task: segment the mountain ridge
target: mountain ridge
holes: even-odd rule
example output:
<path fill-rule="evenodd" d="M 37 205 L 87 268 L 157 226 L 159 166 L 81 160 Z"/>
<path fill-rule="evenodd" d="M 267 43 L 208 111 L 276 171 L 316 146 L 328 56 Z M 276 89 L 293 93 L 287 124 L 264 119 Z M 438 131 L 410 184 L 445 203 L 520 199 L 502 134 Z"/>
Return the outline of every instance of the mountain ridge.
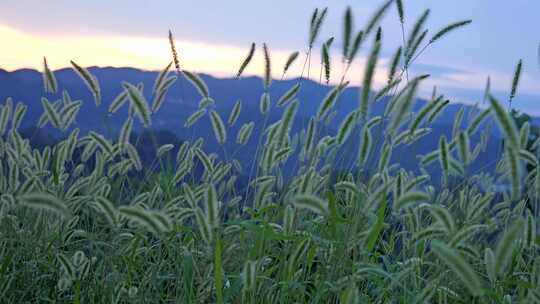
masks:
<path fill-rule="evenodd" d="M 149 102 L 153 99 L 150 92 L 159 71 L 146 71 L 135 68 L 97 67 L 93 66 L 87 69 L 96 76 L 101 87 L 102 103 L 100 107 L 95 106 L 92 95 L 83 82 L 70 67 L 54 71 L 59 85 L 59 92 L 55 94 L 44 94 L 41 72 L 30 69 L 22 69 L 6 73 L 0 72 L 0 99 L 2 104 L 7 97 L 13 97 L 15 102 L 22 101 L 29 106 L 23 127 L 31 127 L 28 121 L 36 122 L 43 111 L 40 100 L 43 95 L 52 101 L 61 97 L 61 92 L 65 89 L 73 100 L 84 100 L 83 105 L 76 121 L 76 125 L 83 133 L 92 130 L 98 130 L 106 135 L 108 129 L 113 131 L 112 135 L 120 129 L 127 116 L 127 106 L 112 115 L 108 115 L 107 109 L 111 101 L 123 90 L 120 82 L 125 81 L 135 84 L 142 83 L 144 87 L 144 94 Z M 231 78 L 220 78 L 207 74 L 198 74 L 209 87 L 211 97 L 215 100 L 214 108 L 225 120 L 237 99 L 243 100 L 243 107 L 237 125 L 228 128 L 230 146 L 234 144 L 236 135 L 242 123 L 254 121 L 256 126 L 251 140 L 245 148 L 246 152 L 242 155 L 248 162 L 253 152 L 254 138 L 258 138 L 265 127 L 261 123 L 264 119 L 259 110 L 259 99 L 264 90 L 261 78 L 256 76 L 243 77 L 239 79 Z M 200 97 L 196 89 L 184 77 L 180 77 L 171 88 L 161 109 L 153 115 L 153 129 L 169 130 L 182 140 L 194 140 L 196 135 L 203 136 L 210 151 L 220 151 L 219 146 L 214 138 L 211 124 L 208 117 L 204 117 L 194 125 L 193 129 L 183 128 L 183 124 L 192 113 L 197 110 Z M 333 86 L 319 84 L 311 80 L 294 78 L 283 80 L 273 80 L 269 92 L 274 102 L 294 84 L 298 81 L 302 81 L 302 87 L 297 97 L 300 103 L 296 121 L 292 131 L 298 131 L 306 125 L 309 117 L 315 115 L 320 103 Z M 439 136 L 450 137 L 455 114 L 464 106 L 466 114 L 474 108 L 468 105 L 450 104 L 432 124 L 432 134 L 415 144 L 421 148 L 403 152 L 398 158 L 406 158 L 410 161 L 420 154 L 430 152 L 437 148 Z M 350 87 L 345 89 L 335 106 L 336 116 L 326 132 L 330 134 L 335 133 L 344 117 L 358 107 L 360 87 Z M 387 97 L 380 101 L 371 104 L 371 116 L 382 114 Z M 269 121 L 278 121 L 285 107 L 273 109 Z M 417 98 L 412 112 L 419 110 L 428 101 Z M 354 160 L 355 151 L 345 151 L 344 158 L 351 158 L 345 165 Z M 357 147 L 359 136 L 352 136 L 352 147 Z M 141 125 L 137 124 L 133 130 L 141 130 Z M 493 157 L 486 154 L 486 163 Z M 416 168 L 413 164 L 405 167 L 411 169 Z M 461 128 L 467 124 L 465 118 Z M 498 133 L 494 132 L 495 137 L 497 142 Z"/>

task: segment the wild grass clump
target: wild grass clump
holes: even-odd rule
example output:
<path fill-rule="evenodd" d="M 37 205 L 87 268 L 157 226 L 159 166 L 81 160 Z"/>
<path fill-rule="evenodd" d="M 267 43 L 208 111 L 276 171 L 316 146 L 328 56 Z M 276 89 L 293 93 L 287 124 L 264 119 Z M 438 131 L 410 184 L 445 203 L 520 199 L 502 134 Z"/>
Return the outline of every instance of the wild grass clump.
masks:
<path fill-rule="evenodd" d="M 42 98 L 43 115 L 38 123 L 63 131 L 64 140 L 38 150 L 18 130 L 27 106 L 8 99 L 0 109 L 0 297 L 4 303 L 41 302 L 90 303 L 540 303 L 540 240 L 537 232 L 540 194 L 539 141 L 529 143 L 530 124 L 517 124 L 511 113 L 485 89 L 489 107 L 457 115 L 453 130 L 440 137 L 436 150 L 419 157 L 419 170 L 407 171 L 399 165 L 399 148 L 414 145 L 432 131 L 431 124 L 451 101 L 434 91 L 432 99 L 413 113 L 417 90 L 429 75 L 413 75 L 408 69 L 428 47 L 471 21 L 461 21 L 448 25 L 429 37 L 425 26 L 430 10 L 423 12 L 406 36 L 406 2 L 389 0 L 384 3 L 358 32 L 351 7 L 344 12 L 341 81 L 323 98 L 316 113 L 297 128 L 302 104 L 314 100 L 299 100 L 304 74 L 309 75 L 312 51 L 317 48 L 327 9 L 316 9 L 311 18 L 306 53 L 292 52 L 282 71 L 282 79 L 298 58 L 305 56 L 302 75 L 279 99 L 270 95 L 272 65 L 270 47 L 262 43 L 264 70 L 260 108 L 264 121 L 239 121 L 243 103 L 239 99 L 228 113 L 220 112 L 205 81 L 195 73 L 180 69 L 179 54 L 169 31 L 172 60 L 159 74 L 152 89 L 153 103 L 149 106 L 141 85 L 122 83 L 123 92 L 110 102 L 102 99 L 99 81 L 86 69 L 72 61 L 73 68 L 88 87 L 97 107 L 106 107 L 111 116 L 126 104 L 129 114 L 116 137 L 94 130 L 83 135 L 75 123 L 81 101 L 72 101 L 66 91 L 58 102 Z M 151 128 L 153 115 L 167 102 L 166 94 L 178 77 L 185 77 L 200 93 L 199 107 L 177 126 L 191 128 L 203 118 L 210 122 L 219 151 L 210 151 L 203 137 L 180 144 L 154 142 L 155 158 L 149 166 L 141 158 L 141 137 L 131 136 L 136 127 Z M 404 39 L 390 62 L 387 86 L 374 95 L 372 90 L 382 46 L 380 19 L 396 7 Z M 365 47 L 367 59 L 357 109 L 345 115 L 337 130 L 329 130 L 327 122 L 335 118 L 336 105 L 351 79 L 362 77 L 350 65 Z M 486 147 L 491 131 L 484 127 L 496 119 L 505 138 L 495 172 L 474 171 L 471 166 Z M 330 39 L 323 39 L 320 82 L 327 83 L 334 72 Z M 44 89 L 49 99 L 62 88 L 44 59 Z M 344 149 L 354 152 L 355 160 L 344 172 L 337 173 Z M 241 162 L 235 153 L 256 142 L 252 163 Z M 257 51 L 253 42 L 235 77 L 240 78 Z M 511 88 L 509 106 L 516 95 L 523 64 L 519 62 Z M 497 192 L 487 185 L 503 182 L 511 185 L 510 191 Z M 384 112 L 377 116 L 370 110 L 374 102 L 384 102 Z M 271 115 L 278 106 L 284 110 L 278 120 Z M 173 63 L 177 74 L 169 76 Z"/>

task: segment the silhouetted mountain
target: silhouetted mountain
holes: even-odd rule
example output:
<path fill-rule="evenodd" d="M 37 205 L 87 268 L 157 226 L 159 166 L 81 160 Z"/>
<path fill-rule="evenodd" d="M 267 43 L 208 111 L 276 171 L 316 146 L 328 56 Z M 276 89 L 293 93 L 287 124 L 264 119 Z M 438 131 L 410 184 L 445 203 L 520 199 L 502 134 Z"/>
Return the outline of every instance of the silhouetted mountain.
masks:
<path fill-rule="evenodd" d="M 144 86 L 144 94 L 150 104 L 152 100 L 152 88 L 158 73 L 129 68 L 92 67 L 88 70 L 95 75 L 101 85 L 102 103 L 100 107 L 96 107 L 91 94 L 81 79 L 70 69 L 62 69 L 55 72 L 59 87 L 59 93 L 54 95 L 44 93 L 41 73 L 35 70 L 23 69 L 11 72 L 0 70 L 0 99 L 3 104 L 7 97 L 13 97 L 14 101 L 21 101 L 28 105 L 28 110 L 21 129 L 32 128 L 37 122 L 43 111 L 40 100 L 43 96 L 53 101 L 61 98 L 63 89 L 68 92 L 73 100 L 83 100 L 83 104 L 76 121 L 76 125 L 84 133 L 90 130 L 96 130 L 108 136 L 115 136 L 127 116 L 128 110 L 127 102 L 116 114 L 108 115 L 107 111 L 111 101 L 124 90 L 121 85 L 123 81 Z M 250 141 L 245 147 L 241 148 L 236 156 L 242 161 L 249 161 L 255 153 L 256 142 L 264 126 L 264 117 L 259 110 L 259 100 L 263 91 L 262 80 L 257 77 L 246 77 L 239 80 L 227 78 L 220 79 L 202 73 L 201 77 L 209 87 L 211 96 L 215 101 L 215 108 L 226 120 L 235 102 L 239 99 L 243 102 L 242 112 L 235 126 L 228 128 L 228 144 L 233 151 L 238 147 L 235 143 L 236 135 L 242 124 L 253 120 L 256 126 Z M 152 128 L 166 130 L 173 133 L 180 140 L 193 140 L 202 136 L 206 141 L 205 148 L 219 153 L 218 145 L 214 137 L 210 121 L 207 114 L 191 128 L 183 128 L 184 122 L 198 107 L 200 97 L 196 89 L 181 76 L 168 92 L 165 102 L 159 111 L 152 116 Z M 450 139 L 455 115 L 463 105 L 452 104 L 432 123 L 433 132 L 410 147 L 402 147 L 391 157 L 395 161 L 399 161 L 405 169 L 412 170 L 417 169 L 417 156 L 431 151 L 437 148 L 439 137 L 443 135 Z M 315 114 L 322 100 L 331 88 L 308 80 L 301 80 L 301 89 L 297 97 L 301 104 L 292 131 L 307 125 L 308 117 Z M 351 87 L 345 90 L 335 106 L 336 116 L 326 132 L 333 135 L 345 116 L 351 111 L 357 109 L 359 88 Z M 473 166 L 479 169 L 489 163 L 493 168 L 493 161 L 497 158 L 498 133 L 494 130 L 495 140 L 490 141 L 487 151 L 481 154 L 479 161 Z M 281 95 L 299 81 L 297 79 L 279 81 L 274 80 L 269 91 L 274 105 Z M 357 131 L 351 137 L 351 143 L 344 146 L 352 148 L 344 151 L 339 164 L 346 168 L 355 157 L 359 138 Z M 371 105 L 371 115 L 378 115 L 382 113 L 388 97 Z M 280 119 L 284 107 L 277 107 L 272 110 L 269 121 L 273 122 Z M 412 110 L 416 111 L 424 105 L 426 101 L 418 100 Z M 59 132 L 53 132 L 50 127 L 40 130 L 60 136 Z M 381 134 L 378 130 L 374 130 L 374 143 Z M 135 131 L 141 131 L 141 125 L 136 121 Z M 479 137 L 473 137 L 470 142 L 475 143 L 479 141 Z M 467 113 L 472 110 L 472 106 L 465 106 Z"/>

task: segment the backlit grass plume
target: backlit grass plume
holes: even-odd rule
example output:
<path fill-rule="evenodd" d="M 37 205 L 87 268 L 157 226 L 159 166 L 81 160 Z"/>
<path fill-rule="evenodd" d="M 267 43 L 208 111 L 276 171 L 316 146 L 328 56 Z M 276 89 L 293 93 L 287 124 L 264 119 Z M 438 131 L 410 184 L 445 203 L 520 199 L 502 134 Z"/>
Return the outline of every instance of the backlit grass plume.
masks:
<path fill-rule="evenodd" d="M 174 62 L 170 62 L 158 75 L 158 76 L 155 81 L 154 84 L 152 92 L 155 94 L 157 93 L 159 87 L 160 88 L 161 87 L 166 79 L 169 72 L 170 68 L 173 63 Z"/>
<path fill-rule="evenodd" d="M 66 217 L 70 216 L 70 211 L 64 202 L 56 197 L 50 194 L 44 193 L 31 193 L 23 196 L 19 197 L 19 201 L 25 206 L 35 209 L 42 210 L 51 211 L 59 216 Z"/>
<path fill-rule="evenodd" d="M 347 58 L 347 57 L 350 52 L 350 47 L 352 38 L 353 28 L 353 24 L 354 20 L 352 10 L 350 6 L 348 6 L 345 12 L 344 18 L 343 31 L 343 48 L 342 55 L 343 53 L 343 58 Z"/>
<path fill-rule="evenodd" d="M 263 44 L 264 64 L 264 77 L 263 82 L 265 90 L 268 90 L 271 84 L 272 79 L 271 76 L 271 60 L 269 51 L 268 47 L 266 43 Z"/>
<path fill-rule="evenodd" d="M 401 24 L 405 23 L 404 22 L 405 17 L 404 8 L 403 0 L 396 0 L 396 5 L 398 13 L 398 16 Z"/>
<path fill-rule="evenodd" d="M 287 60 L 284 66 L 282 77 L 283 78 L 294 62 L 295 62 L 299 55 L 299 53 L 300 52 L 296 51 L 292 53 L 291 53 L 287 59 Z"/>
<path fill-rule="evenodd" d="M 254 43 L 252 43 L 249 51 L 247 55 L 243 61 L 236 75 L 236 78 L 240 78 L 240 77 L 248 65 L 251 61 L 253 57 L 255 52 L 256 44 Z"/>
<path fill-rule="evenodd" d="M 522 69 L 522 60 L 519 60 L 518 65 L 517 63 L 513 78 L 510 95 L 509 100 L 510 104 L 514 98 L 516 94 L 519 83 L 521 77 Z"/>
<path fill-rule="evenodd" d="M 186 70 L 184 70 L 183 73 L 186 78 L 194 85 L 200 95 L 205 98 L 209 98 L 210 97 L 209 92 L 209 90 L 206 84 L 198 75 L 193 73 Z"/>
<path fill-rule="evenodd" d="M 300 89 L 300 84 L 298 83 L 294 85 L 291 88 L 281 96 L 277 103 L 278 106 L 283 106 L 296 97 Z"/>
<path fill-rule="evenodd" d="M 412 56 L 411 52 L 415 47 L 415 43 L 420 35 L 422 35 L 422 29 L 426 22 L 430 14 L 430 9 L 426 9 L 420 16 L 415 23 L 412 30 L 410 32 L 406 45 L 404 52 L 405 56 L 405 58 L 411 58 L 412 60 Z"/>
<path fill-rule="evenodd" d="M 378 59 L 381 46 L 381 42 L 380 39 L 375 39 L 374 45 L 372 49 L 365 69 L 360 98 L 359 113 L 359 118 L 363 120 L 367 119 L 369 112 L 369 100 L 371 87 Z"/>
<path fill-rule="evenodd" d="M 43 61 L 43 77 L 45 92 L 50 93 L 57 93 L 58 88 L 58 84 L 56 78 L 54 74 L 50 69 L 47 62 L 47 60 L 44 56 Z"/>
<path fill-rule="evenodd" d="M 169 30 L 168 35 L 169 44 L 170 46 L 173 59 L 173 60 L 177 74 L 181 74 L 181 68 L 180 63 L 176 49 L 174 41 L 174 38 L 171 30 Z"/>
<path fill-rule="evenodd" d="M 310 49 L 313 48 L 314 43 L 319 34 L 324 20 L 325 20 L 328 10 L 329 9 L 325 8 L 321 11 L 317 10 L 319 9 L 314 10 L 310 24 L 309 37 L 308 44 Z"/>
<path fill-rule="evenodd" d="M 80 66 L 73 61 L 71 61 L 71 64 L 74 70 L 84 82 L 89 89 L 92 93 L 94 97 L 95 104 L 98 106 L 101 104 L 101 92 L 99 84 L 97 78 L 93 75 L 85 68 Z"/>
<path fill-rule="evenodd" d="M 444 27 L 435 33 L 429 42 L 431 44 L 439 40 L 446 35 L 451 32 L 468 25 L 473 22 L 471 21 L 473 20 L 463 20 L 465 21 L 461 21 L 450 24 Z"/>
<path fill-rule="evenodd" d="M 145 127 L 149 127 L 151 124 L 151 113 L 146 100 L 144 96 L 139 89 L 135 86 L 129 83 L 124 83 L 123 86 L 126 91 L 132 106 L 138 116 L 140 120 L 144 125 Z"/>
<path fill-rule="evenodd" d="M 303 195 L 299 195 L 294 198 L 293 204 L 296 208 L 305 209 L 309 210 L 317 214 L 322 215 L 327 215 L 329 211 L 327 202 L 324 201 L 317 197 L 310 195 L 305 194 Z"/>
<path fill-rule="evenodd" d="M 124 216 L 129 220 L 133 222 L 137 223 L 144 227 L 153 233 L 158 234 L 166 232 L 170 228 L 170 224 L 166 218 L 156 212 L 145 210 L 141 208 L 135 207 L 126 207 L 124 206 L 119 208 L 119 213 Z"/>
<path fill-rule="evenodd" d="M 241 112 L 242 108 L 242 104 L 241 100 L 237 100 L 234 105 L 231 111 L 227 121 L 230 126 L 234 125 L 238 118 Z"/>
<path fill-rule="evenodd" d="M 225 143 L 226 139 L 226 129 L 224 124 L 219 114 L 215 111 L 211 111 L 210 113 L 210 117 L 215 137 L 219 144 L 222 145 Z"/>
<path fill-rule="evenodd" d="M 481 295 L 484 293 L 480 279 L 472 267 L 472 266 L 467 263 L 463 257 L 462 257 L 456 252 L 442 243 L 438 242 L 433 242 L 432 245 L 434 251 L 452 270 L 462 281 L 471 294 L 477 296 Z"/>
<path fill-rule="evenodd" d="M 377 26 L 384 15 L 394 1 L 395 0 L 387 0 L 384 4 L 380 6 L 376 12 L 372 15 L 367 24 L 364 31 L 365 35 L 369 35 Z"/>

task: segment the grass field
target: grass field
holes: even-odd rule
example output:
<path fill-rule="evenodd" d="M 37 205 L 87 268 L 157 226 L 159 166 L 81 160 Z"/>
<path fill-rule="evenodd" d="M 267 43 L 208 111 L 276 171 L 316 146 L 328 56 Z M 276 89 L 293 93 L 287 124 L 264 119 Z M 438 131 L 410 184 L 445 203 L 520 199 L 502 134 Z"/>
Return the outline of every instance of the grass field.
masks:
<path fill-rule="evenodd" d="M 73 101 L 63 91 L 45 60 L 43 70 L 44 96 L 56 96 L 57 101 L 42 98 L 43 115 L 37 125 L 61 130 L 66 137 L 54 145 L 38 149 L 17 132 L 29 104 L 5 100 L 0 109 L 0 303 L 540 303 L 540 257 L 536 223 L 540 212 L 540 171 L 537 150 L 539 141 L 529 142 L 532 126 L 527 122 L 516 123 L 511 101 L 517 93 L 521 72 L 521 61 L 517 66 L 507 105 L 498 101 L 486 90 L 487 107 L 457 116 L 452 136 L 439 138 L 438 149 L 420 157 L 422 166 L 417 172 L 408 172 L 389 160 L 399 146 L 412 145 L 431 131 L 430 124 L 447 105 L 449 100 L 435 91 L 432 99 L 419 112 L 411 112 L 420 85 L 430 75 L 411 75 L 408 70 L 428 47 L 464 30 L 471 21 L 460 21 L 428 33 L 425 26 L 429 10 L 417 19 L 390 62 L 387 86 L 374 92 L 373 77 L 380 58 L 382 30 L 378 23 L 387 10 L 396 10 L 403 26 L 404 9 L 402 1 L 386 1 L 361 30 L 354 29 L 352 9 L 344 13 L 341 58 L 330 58 L 332 41 L 319 36 L 328 10 L 316 9 L 310 22 L 306 52 L 292 54 L 285 67 L 273 71 L 269 46 L 252 45 L 237 74 L 238 79 L 257 53 L 262 52 L 265 63 L 260 110 L 266 117 L 277 108 L 285 109 L 279 121 L 237 121 L 243 105 L 239 102 L 226 117 L 216 111 L 210 88 L 194 73 L 183 70 L 170 32 L 172 63 L 157 77 L 154 88 L 123 82 L 124 92 L 114 100 L 102 100 L 99 81 L 85 68 L 72 61 L 72 66 L 94 96 L 94 100 Z M 247 144 L 255 124 L 263 124 L 267 132 L 253 141 L 257 146 L 256 163 L 239 163 L 230 151 L 208 151 L 203 140 L 155 146 L 157 152 L 152 167 L 144 166 L 138 152 L 139 141 L 130 136 L 136 125 L 152 129 L 152 117 L 166 100 L 166 93 L 179 77 L 186 77 L 200 93 L 200 109 L 181 125 L 196 130 L 196 121 L 208 115 L 217 142 L 224 147 L 226 143 Z M 303 101 L 295 98 L 302 87 L 302 78 L 282 96 L 268 95 L 273 76 L 282 77 L 293 64 L 305 64 L 319 50 L 323 59 L 320 63 L 321 83 L 325 83 L 335 71 L 331 63 L 341 61 L 346 66 L 341 78 L 300 132 L 292 132 L 292 124 Z M 82 102 L 108 108 L 112 117 L 119 108 L 129 108 L 130 114 L 118 135 L 106 136 L 97 130 L 82 135 L 75 122 Z M 363 80 L 357 110 L 345 117 L 336 133 L 329 136 L 320 131 L 331 120 L 335 104 L 352 76 Z M 491 134 L 485 124 L 496 121 L 504 137 L 496 173 L 470 172 L 469 167 L 484 148 Z M 350 137 L 360 138 L 357 161 L 346 172 L 333 170 L 340 150 Z M 370 105 L 389 95 L 384 115 L 371 116 Z M 368 58 L 363 71 L 349 70 L 362 48 Z M 508 191 L 492 191 L 491 185 L 508 184 Z M 237 134 L 228 133 L 231 125 L 243 125 Z M 436 165 L 441 176 L 434 176 L 427 167 Z M 469 138 L 482 133 L 482 141 L 473 143 Z M 292 174 L 283 174 L 284 166 L 295 168 Z M 248 184 L 239 183 L 238 176 L 248 176 Z M 143 92 L 153 92 L 149 101 Z M 197 166 L 203 174 L 194 174 Z"/>

